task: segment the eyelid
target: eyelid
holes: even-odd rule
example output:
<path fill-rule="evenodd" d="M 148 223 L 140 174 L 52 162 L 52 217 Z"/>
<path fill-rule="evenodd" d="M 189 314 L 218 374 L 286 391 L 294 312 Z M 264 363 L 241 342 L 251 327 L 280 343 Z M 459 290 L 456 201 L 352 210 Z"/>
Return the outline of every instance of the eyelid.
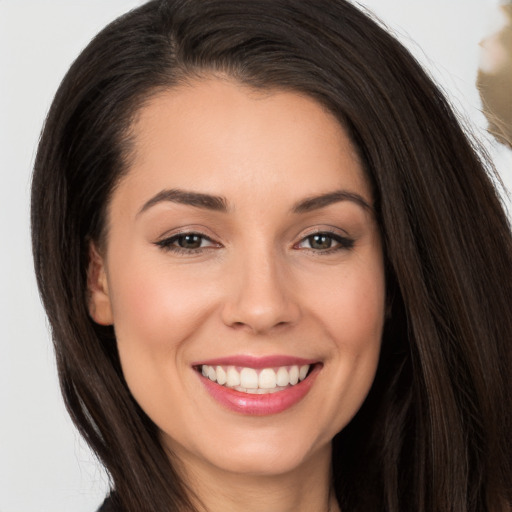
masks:
<path fill-rule="evenodd" d="M 311 227 L 307 229 L 299 234 L 300 240 L 316 234 L 325 233 L 332 235 L 336 235 L 345 238 L 351 238 L 351 235 L 345 230 L 341 228 L 329 225 L 316 225 L 318 226 Z"/>
<path fill-rule="evenodd" d="M 166 230 L 162 235 L 158 236 L 158 240 L 166 240 L 176 236 L 191 235 L 197 235 L 213 241 L 214 241 L 219 237 L 207 227 L 202 225 L 188 225 L 179 227 L 172 229 Z"/>
<path fill-rule="evenodd" d="M 298 242 L 294 244 L 293 248 L 299 250 L 301 249 L 313 252 L 319 254 L 327 254 L 341 250 L 348 250 L 353 248 L 355 240 L 346 231 L 339 228 L 329 227 L 322 227 L 318 226 L 310 229 L 306 232 L 301 234 L 301 236 Z M 300 247 L 301 244 L 307 241 L 307 239 L 316 235 L 326 235 L 330 237 L 339 245 L 325 249 L 318 249 L 303 247 L 305 248 Z"/>
<path fill-rule="evenodd" d="M 199 230 L 192 227 L 188 227 L 182 228 L 167 233 L 154 242 L 154 245 L 164 250 L 177 253 L 188 254 L 188 255 L 214 248 L 222 247 L 222 244 L 218 242 L 211 236 Z M 180 238 L 189 235 L 199 236 L 204 241 L 210 242 L 210 245 L 205 246 L 201 246 L 197 248 L 189 249 L 173 245 L 174 242 Z"/>

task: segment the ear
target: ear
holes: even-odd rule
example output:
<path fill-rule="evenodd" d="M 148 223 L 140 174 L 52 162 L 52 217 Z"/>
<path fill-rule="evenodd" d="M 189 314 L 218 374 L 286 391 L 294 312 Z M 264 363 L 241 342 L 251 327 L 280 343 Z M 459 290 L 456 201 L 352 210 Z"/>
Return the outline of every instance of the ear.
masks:
<path fill-rule="evenodd" d="M 87 275 L 88 297 L 88 306 L 90 317 L 97 323 L 103 325 L 113 325 L 113 317 L 106 272 L 104 260 L 94 243 L 90 241 L 89 250 L 89 263 Z"/>

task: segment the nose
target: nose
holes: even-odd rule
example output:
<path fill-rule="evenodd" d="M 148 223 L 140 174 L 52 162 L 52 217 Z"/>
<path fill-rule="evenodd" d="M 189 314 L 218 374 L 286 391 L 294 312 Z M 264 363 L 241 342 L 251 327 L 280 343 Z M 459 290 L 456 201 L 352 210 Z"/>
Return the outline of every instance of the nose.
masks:
<path fill-rule="evenodd" d="M 300 317 L 300 308 L 293 289 L 293 282 L 285 264 L 270 251 L 263 255 L 260 250 L 260 254 L 244 255 L 230 268 L 230 284 L 222 312 L 222 319 L 226 326 L 238 329 L 244 329 L 254 334 L 264 334 L 285 326 L 296 324 Z"/>

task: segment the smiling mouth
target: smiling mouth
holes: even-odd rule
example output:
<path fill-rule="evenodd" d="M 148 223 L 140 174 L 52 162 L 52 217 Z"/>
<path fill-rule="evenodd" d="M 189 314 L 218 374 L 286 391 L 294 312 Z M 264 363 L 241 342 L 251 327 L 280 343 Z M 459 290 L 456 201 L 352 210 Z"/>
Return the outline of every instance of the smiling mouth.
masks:
<path fill-rule="evenodd" d="M 237 391 L 250 394 L 270 394 L 289 389 L 303 381 L 309 376 L 316 364 L 292 365 L 275 367 L 261 368 L 241 367 L 237 366 L 213 365 L 202 364 L 195 367 L 196 371 L 200 372 L 204 377 L 221 386 Z"/>

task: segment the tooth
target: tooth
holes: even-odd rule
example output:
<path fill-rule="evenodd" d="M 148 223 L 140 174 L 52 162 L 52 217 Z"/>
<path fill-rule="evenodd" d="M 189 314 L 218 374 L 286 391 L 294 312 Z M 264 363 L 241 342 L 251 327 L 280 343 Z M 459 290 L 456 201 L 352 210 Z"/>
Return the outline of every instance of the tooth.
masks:
<path fill-rule="evenodd" d="M 223 385 L 226 383 L 227 379 L 226 373 L 222 367 L 221 366 L 217 366 L 216 369 L 217 382 L 219 385 Z"/>
<path fill-rule="evenodd" d="M 212 367 L 208 367 L 208 378 L 212 381 L 216 381 L 217 376 L 216 373 L 215 369 Z"/>
<path fill-rule="evenodd" d="M 299 379 L 299 369 L 297 365 L 295 365 L 290 367 L 289 374 L 290 380 L 290 384 L 293 385 L 297 384 Z"/>
<path fill-rule="evenodd" d="M 305 366 L 301 366 L 299 372 L 299 380 L 301 381 L 305 379 L 309 370 L 309 365 L 303 365 Z M 218 372 L 217 370 L 217 374 L 218 376 Z"/>
<path fill-rule="evenodd" d="M 232 387 L 239 386 L 240 384 L 240 375 L 238 371 L 233 367 L 228 367 L 227 374 L 227 379 L 226 383 L 228 387 Z"/>
<path fill-rule="evenodd" d="M 286 387 L 289 383 L 289 374 L 285 367 L 280 367 L 277 372 L 276 380 L 277 386 L 282 387 Z"/>
<path fill-rule="evenodd" d="M 262 370 L 259 375 L 258 384 L 259 388 L 266 389 L 271 389 L 276 387 L 276 381 L 277 379 L 275 371 L 272 369 L 267 368 Z"/>
<path fill-rule="evenodd" d="M 258 375 L 255 369 L 249 368 L 243 368 L 240 373 L 240 378 L 241 386 L 247 388 L 258 388 Z"/>
<path fill-rule="evenodd" d="M 225 385 L 231 388 L 239 388 L 245 392 L 256 393 L 255 390 L 260 389 L 259 394 L 263 394 L 269 390 L 279 391 L 289 385 L 294 385 L 305 379 L 310 368 L 310 365 L 284 367 L 280 367 L 275 370 L 271 368 L 265 368 L 259 371 L 252 368 L 242 368 L 240 373 L 234 366 L 223 367 L 219 366 L 214 367 L 207 365 L 202 365 L 201 370 L 202 375 L 221 385 Z"/>

